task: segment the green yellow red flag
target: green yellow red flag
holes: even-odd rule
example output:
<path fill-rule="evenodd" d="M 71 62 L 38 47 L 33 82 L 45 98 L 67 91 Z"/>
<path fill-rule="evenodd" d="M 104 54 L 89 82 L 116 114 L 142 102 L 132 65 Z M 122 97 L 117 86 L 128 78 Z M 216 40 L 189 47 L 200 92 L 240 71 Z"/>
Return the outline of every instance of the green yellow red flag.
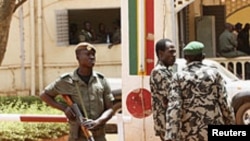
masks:
<path fill-rule="evenodd" d="M 129 30 L 129 74 L 132 75 L 149 75 L 154 66 L 154 0 L 146 0 L 144 1 L 144 5 L 140 5 L 142 3 L 139 3 L 139 0 L 128 0 L 128 5 Z M 140 6 L 144 9 L 143 13 L 139 12 L 139 10 Z M 144 37 L 139 37 L 143 35 L 138 33 L 140 33 L 140 32 L 144 32 Z M 144 42 L 143 44 L 140 44 L 139 41 Z M 144 19 L 144 21 L 139 21 L 140 19 Z M 144 18 L 139 17 L 144 15 Z M 140 28 L 140 27 L 144 27 L 145 29 Z M 139 40 L 139 38 L 141 39 L 143 40 Z M 143 57 L 143 59 L 140 58 Z M 144 46 L 139 46 L 142 45 Z M 140 67 L 143 66 L 142 68 Z"/>

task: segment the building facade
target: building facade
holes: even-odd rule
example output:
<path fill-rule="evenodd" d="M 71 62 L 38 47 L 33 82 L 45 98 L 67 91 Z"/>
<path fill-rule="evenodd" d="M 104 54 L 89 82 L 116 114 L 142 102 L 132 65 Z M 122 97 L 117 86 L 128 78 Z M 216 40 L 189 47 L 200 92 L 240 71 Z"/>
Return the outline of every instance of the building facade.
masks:
<path fill-rule="evenodd" d="M 144 0 L 48 0 L 29 0 L 13 14 L 6 54 L 4 59 L 0 68 L 0 78 L 2 82 L 0 88 L 0 94 L 5 95 L 38 95 L 45 86 L 61 74 L 73 70 L 77 67 L 77 63 L 74 52 L 75 42 L 70 40 L 72 36 L 70 28 L 72 24 L 77 27 L 78 34 L 82 28 L 85 21 L 90 21 L 94 30 L 98 32 L 98 27 L 99 23 L 104 23 L 108 28 L 108 32 L 114 32 L 113 24 L 117 19 L 121 21 L 121 32 L 122 40 L 121 44 L 108 48 L 108 42 L 96 43 L 97 51 L 97 61 L 95 69 L 109 77 L 117 77 L 122 78 L 123 116 L 127 116 L 132 117 L 131 121 L 125 124 L 125 140 L 150 141 L 160 140 L 154 136 L 152 121 L 152 117 L 150 116 L 140 119 L 134 118 L 127 109 L 126 100 L 128 95 L 139 88 L 143 88 L 149 90 L 148 74 L 156 62 L 156 58 L 153 53 L 154 42 L 162 38 L 169 38 L 174 41 L 178 49 L 177 56 L 182 57 L 181 49 L 191 40 L 197 40 L 204 41 L 205 45 L 212 47 L 207 52 L 210 58 L 220 61 L 229 61 L 224 58 L 216 58 L 217 42 L 217 37 L 223 28 L 224 22 L 230 22 L 234 24 L 238 22 L 245 23 L 250 22 L 250 18 L 247 14 L 250 10 L 249 6 L 250 0 L 147 0 L 145 5 Z M 201 34 L 205 29 L 201 27 L 205 27 L 208 37 Z M 225 11 L 219 14 L 218 12 L 212 13 L 216 10 Z"/>

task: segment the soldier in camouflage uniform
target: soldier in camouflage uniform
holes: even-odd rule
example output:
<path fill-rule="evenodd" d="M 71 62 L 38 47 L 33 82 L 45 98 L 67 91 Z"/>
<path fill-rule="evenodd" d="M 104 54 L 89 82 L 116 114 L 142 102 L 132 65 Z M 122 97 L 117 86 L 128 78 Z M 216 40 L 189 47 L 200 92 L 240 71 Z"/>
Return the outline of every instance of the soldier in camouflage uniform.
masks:
<path fill-rule="evenodd" d="M 176 50 L 174 45 L 171 40 L 167 39 L 162 39 L 157 42 L 155 50 L 156 54 L 158 58 L 158 61 L 155 67 L 151 72 L 150 79 L 150 87 L 152 95 L 152 103 L 153 113 L 154 125 L 155 135 L 160 137 L 162 141 L 164 141 L 164 136 L 166 128 L 165 126 L 166 124 L 165 118 L 166 112 L 167 101 L 168 89 L 171 81 L 172 75 L 172 71 L 168 68 L 174 64 L 176 55 Z"/>
<path fill-rule="evenodd" d="M 73 102 L 77 104 L 84 116 L 88 118 L 84 125 L 91 131 L 92 131 L 95 141 L 106 141 L 105 132 L 105 125 L 107 121 L 111 118 L 114 112 L 112 108 L 113 104 L 114 96 L 112 95 L 110 87 L 105 77 L 101 74 L 93 70 L 93 67 L 95 63 L 95 53 L 96 51 L 94 46 L 88 43 L 83 42 L 78 44 L 75 51 L 79 66 L 74 72 L 67 73 L 61 76 L 53 82 L 46 87 L 44 91 L 40 96 L 42 100 L 46 102 L 47 104 L 64 112 L 69 120 L 70 130 L 69 137 L 69 141 L 86 141 L 86 138 L 82 131 L 81 132 L 80 126 L 76 121 L 75 115 L 73 111 L 70 107 L 65 104 L 60 103 L 55 100 L 56 96 L 64 94 L 70 96 Z M 86 110 L 86 113 L 82 112 Z"/>
<path fill-rule="evenodd" d="M 235 119 L 233 110 L 228 101 L 227 96 L 226 90 L 224 84 L 225 83 L 222 77 L 216 69 L 209 66 L 203 64 L 202 61 L 204 58 L 203 50 L 204 46 L 201 42 L 192 41 L 183 49 L 184 53 L 184 56 L 187 61 L 187 66 L 184 70 L 173 75 L 173 80 L 171 84 L 171 87 L 168 98 L 169 101 L 167 111 L 166 133 L 165 140 L 168 141 L 207 141 L 208 139 L 207 135 L 208 125 L 214 125 L 235 124 Z"/>

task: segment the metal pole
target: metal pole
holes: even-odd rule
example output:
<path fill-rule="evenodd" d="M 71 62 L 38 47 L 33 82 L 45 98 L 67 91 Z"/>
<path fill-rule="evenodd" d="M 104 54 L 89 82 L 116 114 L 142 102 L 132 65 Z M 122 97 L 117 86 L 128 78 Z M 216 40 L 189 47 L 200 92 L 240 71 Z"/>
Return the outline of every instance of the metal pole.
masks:
<path fill-rule="evenodd" d="M 140 69 L 138 70 L 140 70 L 139 74 L 142 75 L 144 75 L 145 69 L 145 2 L 144 0 L 140 0 L 139 3 L 139 8 L 138 17 L 140 17 L 139 20 L 138 25 L 140 34 L 139 37 L 139 47 L 140 53 L 139 51 L 140 55 L 140 67 L 139 65 Z"/>

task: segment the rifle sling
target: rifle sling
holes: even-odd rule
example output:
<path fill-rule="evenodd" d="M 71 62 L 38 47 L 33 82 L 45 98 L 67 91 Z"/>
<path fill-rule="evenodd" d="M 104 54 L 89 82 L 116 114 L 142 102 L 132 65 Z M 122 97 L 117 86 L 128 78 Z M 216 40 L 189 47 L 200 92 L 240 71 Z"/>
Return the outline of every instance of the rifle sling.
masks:
<path fill-rule="evenodd" d="M 83 101 L 83 97 L 82 97 L 78 83 L 79 82 L 75 82 L 75 84 L 78 94 L 80 98 L 80 102 L 84 113 L 86 119 L 87 118 L 88 120 L 88 115 L 85 107 Z"/>

